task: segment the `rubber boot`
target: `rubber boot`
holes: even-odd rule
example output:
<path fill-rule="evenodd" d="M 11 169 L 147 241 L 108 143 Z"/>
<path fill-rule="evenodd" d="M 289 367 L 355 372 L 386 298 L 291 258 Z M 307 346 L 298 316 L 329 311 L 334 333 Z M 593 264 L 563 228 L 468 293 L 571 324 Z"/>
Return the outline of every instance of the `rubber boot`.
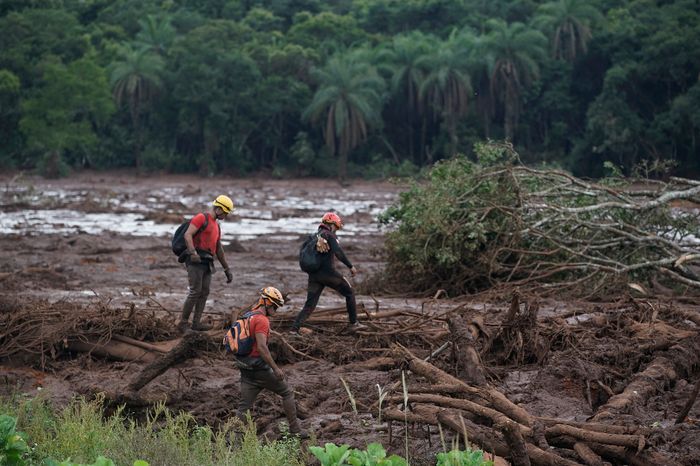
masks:
<path fill-rule="evenodd" d="M 295 400 L 293 396 L 288 397 L 283 399 L 282 404 L 287 420 L 289 424 L 289 428 L 290 434 L 297 436 L 301 439 L 309 439 L 309 433 L 301 427 L 299 420 L 297 416 Z"/>
<path fill-rule="evenodd" d="M 307 320 L 311 313 L 312 312 L 306 309 L 302 309 L 298 315 L 297 316 L 292 326 L 292 330 L 298 332 L 299 332 L 300 329 L 302 324 Z"/>

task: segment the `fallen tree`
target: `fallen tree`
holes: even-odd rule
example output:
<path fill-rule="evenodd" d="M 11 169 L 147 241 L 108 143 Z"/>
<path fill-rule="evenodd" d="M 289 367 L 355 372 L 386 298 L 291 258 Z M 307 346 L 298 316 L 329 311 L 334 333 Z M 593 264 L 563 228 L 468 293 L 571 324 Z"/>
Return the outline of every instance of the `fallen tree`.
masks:
<path fill-rule="evenodd" d="M 495 165 L 480 165 L 459 157 L 437 164 L 428 175 L 428 183 L 417 184 L 387 211 L 382 220 L 397 227 L 387 235 L 388 272 L 383 281 L 384 287 L 404 291 L 434 292 L 439 287 L 458 295 L 506 284 L 532 287 L 542 292 L 563 291 L 588 296 L 623 287 L 632 282 L 648 282 L 653 275 L 662 286 L 683 285 L 700 290 L 700 247 L 692 241 L 700 225 L 700 215 L 697 211 L 676 209 L 673 204 L 681 200 L 700 204 L 700 181 L 671 177 L 668 182 L 615 178 L 594 182 L 584 180 L 558 170 L 537 170 L 515 163 L 517 156 L 510 145 L 492 144 L 481 151 L 494 152 L 504 161 Z"/>

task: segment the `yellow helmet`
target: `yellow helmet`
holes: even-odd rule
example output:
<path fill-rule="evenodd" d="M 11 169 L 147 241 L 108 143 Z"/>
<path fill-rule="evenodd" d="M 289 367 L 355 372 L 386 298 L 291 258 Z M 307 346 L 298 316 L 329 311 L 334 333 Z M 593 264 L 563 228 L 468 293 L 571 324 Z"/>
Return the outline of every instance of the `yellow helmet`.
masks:
<path fill-rule="evenodd" d="M 233 201 L 229 197 L 225 195 L 219 195 L 213 202 L 213 206 L 220 207 L 227 215 L 233 211 L 234 207 Z"/>
<path fill-rule="evenodd" d="M 264 288 L 260 289 L 259 293 L 261 298 L 270 300 L 274 304 L 278 307 L 284 306 L 284 299 L 281 292 L 277 288 L 269 286 Z"/>

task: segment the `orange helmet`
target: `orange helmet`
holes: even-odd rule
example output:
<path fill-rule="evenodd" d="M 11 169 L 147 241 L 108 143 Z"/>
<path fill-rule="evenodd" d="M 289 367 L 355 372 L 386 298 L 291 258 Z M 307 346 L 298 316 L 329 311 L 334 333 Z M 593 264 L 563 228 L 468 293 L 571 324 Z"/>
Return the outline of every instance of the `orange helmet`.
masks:
<path fill-rule="evenodd" d="M 340 216 L 333 212 L 328 212 L 323 215 L 322 219 L 322 223 L 329 224 L 333 224 L 338 228 L 336 229 L 340 229 L 343 227 L 343 223 L 340 217 Z"/>
<path fill-rule="evenodd" d="M 284 299 L 282 294 L 277 288 L 269 286 L 261 289 L 259 291 L 260 296 L 262 300 L 268 300 L 272 302 L 276 306 L 281 308 L 284 304 Z"/>

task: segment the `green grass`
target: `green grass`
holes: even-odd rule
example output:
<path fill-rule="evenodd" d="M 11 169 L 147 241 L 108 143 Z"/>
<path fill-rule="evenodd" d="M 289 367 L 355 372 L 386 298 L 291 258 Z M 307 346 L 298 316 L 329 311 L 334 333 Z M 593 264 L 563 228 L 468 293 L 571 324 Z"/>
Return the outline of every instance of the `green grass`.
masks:
<path fill-rule="evenodd" d="M 100 455 L 111 459 L 118 465 L 131 465 L 137 460 L 145 460 L 152 466 L 169 465 L 213 465 L 248 466 L 305 465 L 307 457 L 301 450 L 298 439 L 294 438 L 271 442 L 262 442 L 257 436 L 253 422 L 244 427 L 236 420 L 231 420 L 215 431 L 209 427 L 198 425 L 189 413 L 175 413 L 160 404 L 151 409 L 143 422 L 138 423 L 128 418 L 121 408 L 109 416 L 105 416 L 101 399 L 90 401 L 78 398 L 66 408 L 54 411 L 45 399 L 16 397 L 0 400 L 0 414 L 7 414 L 17 418 L 17 430 L 25 433 L 30 447 L 27 463 L 39 465 L 48 457 L 61 462 L 67 459 L 79 463 L 92 463 Z"/>

